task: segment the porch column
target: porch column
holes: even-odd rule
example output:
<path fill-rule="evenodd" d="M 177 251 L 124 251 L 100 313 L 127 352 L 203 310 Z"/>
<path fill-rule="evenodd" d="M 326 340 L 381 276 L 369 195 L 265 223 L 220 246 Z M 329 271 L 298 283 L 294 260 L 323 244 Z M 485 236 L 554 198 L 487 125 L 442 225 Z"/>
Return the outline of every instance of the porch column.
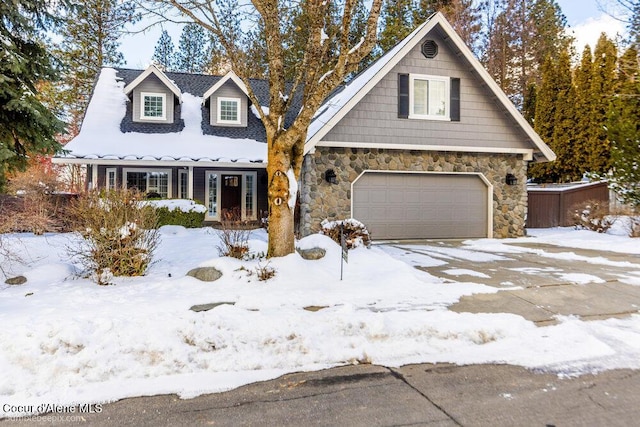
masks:
<path fill-rule="evenodd" d="M 193 175 L 193 166 L 188 166 L 188 181 L 187 198 L 193 200 L 193 180 L 194 182 Z"/>

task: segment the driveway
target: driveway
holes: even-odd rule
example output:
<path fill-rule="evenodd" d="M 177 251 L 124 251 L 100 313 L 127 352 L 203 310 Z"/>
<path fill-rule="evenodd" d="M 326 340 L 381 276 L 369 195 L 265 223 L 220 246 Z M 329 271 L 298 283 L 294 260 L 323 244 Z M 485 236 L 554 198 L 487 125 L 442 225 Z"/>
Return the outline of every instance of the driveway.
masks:
<path fill-rule="evenodd" d="M 640 256 L 601 251 L 597 251 L 562 247 L 531 242 L 505 243 L 497 239 L 494 245 L 473 245 L 474 240 L 458 241 L 434 241 L 390 242 L 380 244 L 381 248 L 398 259 L 441 279 L 445 283 L 453 281 L 479 283 L 501 289 L 494 294 L 480 294 L 464 297 L 448 309 L 458 312 L 485 313 L 514 313 L 534 322 L 539 325 L 555 324 L 557 315 L 575 315 L 586 320 L 628 316 L 640 312 Z"/>

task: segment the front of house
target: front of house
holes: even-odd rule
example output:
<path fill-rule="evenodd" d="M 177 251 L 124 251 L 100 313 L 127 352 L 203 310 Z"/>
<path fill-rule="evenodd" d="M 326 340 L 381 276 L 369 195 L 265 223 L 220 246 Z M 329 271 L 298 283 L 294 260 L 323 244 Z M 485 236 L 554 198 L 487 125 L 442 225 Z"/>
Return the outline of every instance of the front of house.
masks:
<path fill-rule="evenodd" d="M 80 134 L 66 146 L 67 154 L 54 160 L 61 163 L 86 165 L 88 188 L 113 188 L 120 187 L 135 188 L 153 197 L 195 199 L 207 206 L 205 221 L 220 221 L 225 214 L 232 213 L 247 221 L 257 221 L 261 211 L 267 210 L 266 191 L 266 137 L 263 125 L 250 107 L 245 86 L 234 73 L 224 76 L 196 75 L 180 73 L 164 73 L 153 65 L 145 70 L 103 69 L 95 87 Z M 268 99 L 268 87 L 264 81 L 253 81 L 255 94 L 263 99 Z"/>
<path fill-rule="evenodd" d="M 556 158 L 494 82 L 441 14 L 436 14 L 395 47 L 324 102 L 309 128 L 299 186 L 300 216 L 298 230 L 303 236 L 318 231 L 322 220 L 353 217 L 367 224 L 375 239 L 506 237 L 523 236 L 527 209 L 526 170 L 529 161 L 550 161 Z M 266 133 L 246 94 L 246 87 L 232 72 L 222 77 L 161 72 L 153 66 L 144 71 L 104 69 L 97 83 L 80 134 L 65 147 L 69 152 L 54 161 L 87 165 L 90 187 L 133 187 L 160 197 L 197 199 L 207 206 L 206 221 L 218 221 L 228 212 L 237 212 L 246 221 L 257 220 L 266 208 Z M 268 83 L 255 79 L 251 84 L 262 106 L 268 103 Z"/>

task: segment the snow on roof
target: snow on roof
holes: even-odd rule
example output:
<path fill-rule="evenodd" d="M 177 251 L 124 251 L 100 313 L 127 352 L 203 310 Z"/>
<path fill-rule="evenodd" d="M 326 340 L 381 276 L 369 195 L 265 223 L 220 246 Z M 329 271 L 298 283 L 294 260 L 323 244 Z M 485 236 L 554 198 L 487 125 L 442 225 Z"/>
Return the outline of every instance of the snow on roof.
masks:
<path fill-rule="evenodd" d="M 173 133 L 152 133 L 122 132 L 120 127 L 122 120 L 126 113 L 126 105 L 128 99 L 123 90 L 125 84 L 118 79 L 116 70 L 112 68 L 104 68 L 101 72 L 85 116 L 80 133 L 63 148 L 69 152 L 58 161 L 71 158 L 93 159 L 160 160 L 220 161 L 229 162 L 267 162 L 267 145 L 263 142 L 247 139 L 237 139 L 203 134 L 201 126 L 202 118 L 202 98 L 186 92 L 182 94 L 182 116 L 185 126 L 181 132 Z"/>

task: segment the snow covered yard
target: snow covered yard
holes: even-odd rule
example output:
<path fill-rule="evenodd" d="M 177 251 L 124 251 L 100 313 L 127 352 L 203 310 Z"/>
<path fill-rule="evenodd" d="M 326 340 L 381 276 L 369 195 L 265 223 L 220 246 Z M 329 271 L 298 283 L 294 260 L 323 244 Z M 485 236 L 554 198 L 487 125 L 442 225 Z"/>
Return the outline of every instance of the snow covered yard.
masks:
<path fill-rule="evenodd" d="M 288 373 L 354 363 L 371 363 L 393 366 L 419 362 L 506 363 L 567 375 L 617 368 L 640 369 L 640 316 L 587 322 L 574 317 L 562 317 L 558 325 L 541 327 L 514 314 L 476 314 L 451 312 L 446 309 L 465 295 L 499 292 L 499 288 L 463 281 L 453 272 L 453 280 L 443 280 L 415 268 L 378 247 L 351 250 L 343 281 L 339 281 L 341 249 L 327 237 L 315 235 L 299 241 L 300 248 L 323 247 L 328 254 L 320 261 L 306 261 L 296 254 L 268 261 L 277 276 L 265 282 L 257 279 L 256 268 L 268 264 L 265 260 L 242 261 L 217 257 L 218 236 L 210 230 L 166 226 L 161 229 L 161 243 L 154 263 L 145 277 L 113 279 L 111 286 L 100 286 L 77 275 L 77 267 L 66 255 L 65 247 L 75 239 L 74 235 L 3 235 L 3 244 L 18 252 L 25 263 L 11 263 L 11 273 L 24 275 L 29 281 L 23 286 L 0 285 L 0 402 L 18 405 L 63 404 L 110 401 L 133 396 L 174 393 L 186 398 L 209 392 L 217 392 Z M 465 242 L 467 248 L 479 250 L 478 257 L 491 257 L 493 248 L 499 245 L 501 253 L 521 249 L 508 244 L 534 241 L 580 248 L 603 249 L 632 254 L 640 254 L 640 242 L 625 236 L 564 229 L 534 230 L 535 239 L 482 240 Z M 195 266 L 214 266 L 224 274 L 217 282 L 201 282 L 184 274 Z M 266 233 L 256 229 L 249 243 L 252 254 L 266 253 Z M 189 310 L 192 305 L 228 302 L 209 311 L 196 312 Z M 4 412 L 0 416 L 20 415 Z M 482 281 L 480 272 L 473 278 Z"/>

